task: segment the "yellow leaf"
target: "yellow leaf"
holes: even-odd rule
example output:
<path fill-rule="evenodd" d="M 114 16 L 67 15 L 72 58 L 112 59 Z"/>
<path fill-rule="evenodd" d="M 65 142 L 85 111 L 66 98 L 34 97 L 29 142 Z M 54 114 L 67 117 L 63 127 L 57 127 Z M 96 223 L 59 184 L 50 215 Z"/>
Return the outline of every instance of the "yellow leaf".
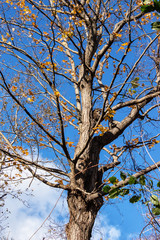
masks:
<path fill-rule="evenodd" d="M 119 181 L 120 180 L 116 179 L 115 183 L 118 183 Z"/>
<path fill-rule="evenodd" d="M 26 99 L 30 102 L 34 102 L 35 97 L 34 99 L 34 97 L 30 98 L 30 97 Z"/>
<path fill-rule="evenodd" d="M 138 137 L 133 139 L 132 138 L 132 143 L 133 141 L 136 145 L 139 141 Z"/>
<path fill-rule="evenodd" d="M 116 112 L 117 111 L 115 111 L 110 108 L 107 109 L 107 115 L 106 113 L 105 119 L 106 121 L 110 119 L 111 117 L 115 117 L 114 116 Z"/>
<path fill-rule="evenodd" d="M 121 44 L 121 46 L 125 46 L 128 45 L 128 42 Z"/>
<path fill-rule="evenodd" d="M 31 17 L 34 21 L 36 20 L 37 16 L 34 14 L 32 14 Z"/>
<path fill-rule="evenodd" d="M 62 46 L 58 46 L 58 48 L 61 50 L 59 51 L 63 51 L 63 47 Z"/>
<path fill-rule="evenodd" d="M 58 90 L 57 89 L 54 93 L 56 97 L 60 97 L 60 94 Z"/>
<path fill-rule="evenodd" d="M 2 35 L 1 38 L 2 36 L 2 41 L 5 42 L 7 41 L 7 38 Z"/>
<path fill-rule="evenodd" d="M 66 116 L 65 119 L 67 121 L 68 121 L 72 118 L 71 114 L 70 116 Z"/>
<path fill-rule="evenodd" d="M 68 147 L 72 147 L 74 142 L 67 142 L 67 144 L 70 146 Z"/>
<path fill-rule="evenodd" d="M 136 109 L 136 107 L 137 106 L 133 105 L 128 106 L 132 108 L 132 109 Z"/>
<path fill-rule="evenodd" d="M 118 37 L 122 37 L 122 34 L 118 33 L 114 33 L 115 36 Z"/>
<path fill-rule="evenodd" d="M 106 84 L 104 88 L 105 90 L 106 91 L 107 91 L 109 87 L 108 87 Z"/>
<path fill-rule="evenodd" d="M 63 184 L 63 181 L 59 179 L 60 180 L 56 180 L 54 181 L 60 184 Z"/>
<path fill-rule="evenodd" d="M 16 86 L 12 86 L 11 90 L 14 92 L 18 89 L 17 88 Z"/>
<path fill-rule="evenodd" d="M 108 201 L 109 199 L 109 197 L 108 196 L 104 196 L 105 200 Z"/>
<path fill-rule="evenodd" d="M 5 185 L 8 185 L 8 182 L 6 181 L 4 181 Z"/>
<path fill-rule="evenodd" d="M 113 94 L 113 97 L 109 100 L 112 101 L 116 98 L 117 94 L 115 91 Z M 109 109 L 109 111 L 110 111 L 110 110 Z"/>

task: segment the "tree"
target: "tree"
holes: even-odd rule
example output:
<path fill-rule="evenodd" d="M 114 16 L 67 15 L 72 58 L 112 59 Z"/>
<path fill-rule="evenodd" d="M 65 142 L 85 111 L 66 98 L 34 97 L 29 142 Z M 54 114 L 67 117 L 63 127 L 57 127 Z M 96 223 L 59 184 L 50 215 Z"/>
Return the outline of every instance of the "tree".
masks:
<path fill-rule="evenodd" d="M 6 157 L 2 166 L 13 167 L 19 171 L 18 175 L 21 179 L 22 172 L 29 171 L 33 178 L 37 179 L 52 187 L 65 190 L 68 194 L 67 198 L 70 216 L 70 220 L 66 227 L 67 240 L 90 239 L 93 225 L 97 214 L 104 203 L 103 196 L 107 200 L 131 194 L 130 202 L 134 203 L 143 198 L 149 188 L 148 198 L 157 184 L 156 200 L 152 195 L 150 200 L 154 210 L 154 214 L 159 214 L 159 202 L 158 193 L 160 185 L 158 177 L 155 172 L 160 166 L 160 162 L 153 162 L 149 161 L 142 149 L 150 149 L 158 144 L 159 131 L 158 98 L 160 93 L 159 80 L 159 33 L 154 22 L 153 31 L 150 27 L 151 21 L 159 17 L 155 13 L 159 7 L 159 1 L 147 2 L 136 1 L 70 0 L 46 0 L 42 1 L 30 0 L 8 0 L 0 1 L 1 21 L 1 38 L 0 43 L 1 65 L 0 75 L 1 97 L 1 139 L 0 151 Z M 142 194 L 139 194 L 131 187 L 139 183 Z M 154 182 L 149 178 L 154 175 Z M 45 157 L 41 161 L 40 154 Z M 7 185 L 8 176 L 5 176 Z M 14 176 L 10 176 L 11 181 Z"/>

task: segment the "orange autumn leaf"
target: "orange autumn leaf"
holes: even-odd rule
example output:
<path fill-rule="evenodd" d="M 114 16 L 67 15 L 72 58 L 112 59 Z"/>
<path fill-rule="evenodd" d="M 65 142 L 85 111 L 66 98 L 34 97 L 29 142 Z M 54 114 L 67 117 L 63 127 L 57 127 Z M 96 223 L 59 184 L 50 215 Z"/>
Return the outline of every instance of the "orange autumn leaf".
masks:
<path fill-rule="evenodd" d="M 58 183 L 60 184 L 63 184 L 63 181 L 59 179 L 54 181 Z"/>
<path fill-rule="evenodd" d="M 67 142 L 68 146 L 71 147 L 73 146 L 74 142 Z"/>
<path fill-rule="evenodd" d="M 14 93 L 17 89 L 17 87 L 16 86 L 12 86 L 11 89 Z"/>

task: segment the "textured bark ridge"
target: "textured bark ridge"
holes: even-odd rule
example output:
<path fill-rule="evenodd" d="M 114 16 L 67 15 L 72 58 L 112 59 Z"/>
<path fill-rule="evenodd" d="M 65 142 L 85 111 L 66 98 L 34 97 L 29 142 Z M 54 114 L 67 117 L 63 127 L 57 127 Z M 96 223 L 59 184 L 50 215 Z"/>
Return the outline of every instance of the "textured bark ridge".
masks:
<path fill-rule="evenodd" d="M 77 192 L 70 192 L 68 193 L 68 197 L 67 199 L 69 208 L 70 216 L 70 220 L 68 224 L 66 225 L 66 229 L 67 239 L 70 240 L 88 240 L 91 238 L 91 234 L 95 219 L 97 214 L 99 210 L 103 204 L 103 200 L 102 197 L 101 197 L 89 202 L 86 202 L 84 197 L 80 194 Z"/>
<path fill-rule="evenodd" d="M 99 155 L 101 147 L 98 141 L 98 138 L 93 138 L 82 155 L 80 157 L 77 162 L 78 169 L 76 169 L 75 173 L 76 177 L 75 178 L 75 183 L 81 191 L 76 190 L 72 190 L 68 192 L 68 205 L 70 214 L 70 218 L 69 222 L 66 227 L 67 240 L 88 240 L 91 238 L 91 234 L 95 219 L 99 210 L 103 204 L 103 197 L 101 196 L 94 199 L 90 201 L 87 201 L 88 194 L 96 192 L 102 188 L 102 180 L 98 171 Z M 75 149 L 79 152 L 79 148 Z"/>

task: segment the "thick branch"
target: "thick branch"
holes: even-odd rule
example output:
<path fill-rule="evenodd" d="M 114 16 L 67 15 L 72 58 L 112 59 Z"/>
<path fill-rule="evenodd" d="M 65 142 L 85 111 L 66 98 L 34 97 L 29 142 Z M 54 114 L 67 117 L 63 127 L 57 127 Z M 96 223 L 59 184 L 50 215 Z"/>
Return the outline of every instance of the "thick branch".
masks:
<path fill-rule="evenodd" d="M 160 95 L 160 91 L 153 92 L 158 88 L 156 86 L 150 93 L 143 97 L 139 99 L 134 99 L 126 102 L 120 103 L 119 103 L 111 109 L 116 110 L 121 109 L 121 108 L 130 106 L 135 105 L 149 99 L 152 99 L 157 96 Z"/>
<path fill-rule="evenodd" d="M 121 135 L 126 128 L 134 121 L 139 117 L 139 111 L 153 99 L 154 97 L 159 95 L 160 93 L 160 91 L 159 86 L 156 86 L 151 92 L 141 99 L 140 98 L 140 103 L 134 106 L 134 107 L 131 111 L 129 115 L 123 119 L 120 123 L 116 124 L 116 127 L 115 127 L 109 131 L 108 131 L 102 136 L 97 137 L 99 138 L 98 140 L 100 143 L 102 147 L 110 143 L 114 140 L 120 135 Z"/>

